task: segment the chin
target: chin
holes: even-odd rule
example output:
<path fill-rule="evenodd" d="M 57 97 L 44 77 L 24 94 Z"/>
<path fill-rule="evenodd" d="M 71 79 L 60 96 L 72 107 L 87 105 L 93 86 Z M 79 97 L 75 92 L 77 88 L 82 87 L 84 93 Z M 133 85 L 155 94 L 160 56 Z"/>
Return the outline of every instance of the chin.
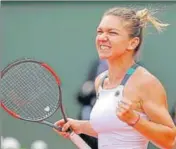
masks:
<path fill-rule="evenodd" d="M 103 55 L 99 55 L 99 59 L 104 60 L 110 58 L 107 56 Z"/>
<path fill-rule="evenodd" d="M 100 54 L 99 57 L 99 59 L 106 60 L 104 59 L 109 59 L 111 57 L 108 55 Z"/>

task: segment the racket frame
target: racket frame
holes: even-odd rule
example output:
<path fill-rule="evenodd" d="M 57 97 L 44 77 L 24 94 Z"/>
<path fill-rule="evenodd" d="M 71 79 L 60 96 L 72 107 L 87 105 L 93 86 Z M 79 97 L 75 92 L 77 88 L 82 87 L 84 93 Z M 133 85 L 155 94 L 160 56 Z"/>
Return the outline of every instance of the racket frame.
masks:
<path fill-rule="evenodd" d="M 50 122 L 45 120 L 50 117 L 60 108 L 60 110 L 62 114 L 62 116 L 65 122 L 67 122 L 67 116 L 66 116 L 62 102 L 62 93 L 60 85 L 61 87 L 61 82 L 59 77 L 49 65 L 43 62 L 40 62 L 32 59 L 24 58 L 26 59 L 22 59 L 15 61 L 4 68 L 1 72 L 1 78 L 3 78 L 3 77 L 8 70 L 13 67 L 22 63 L 31 62 L 38 64 L 42 66 L 50 72 L 54 77 L 58 86 L 59 93 L 58 106 L 52 113 L 45 118 L 35 121 L 37 120 L 28 120 L 23 118 L 19 115 L 14 112 L 10 110 L 0 101 L 1 104 L 0 104 L 3 109 L 10 115 L 15 118 L 26 121 L 40 123 L 40 124 L 44 124 L 51 127 L 56 129 L 60 131 L 62 131 L 62 128 L 58 126 L 57 126 Z M 70 137 L 69 137 L 72 142 L 76 145 L 78 149 L 91 149 L 90 147 L 79 135 L 75 134 L 71 128 L 69 128 L 68 132 L 70 133 Z"/>
<path fill-rule="evenodd" d="M 50 117 L 60 108 L 62 115 L 65 121 L 67 121 L 66 115 L 64 111 L 64 108 L 62 102 L 62 97 L 61 84 L 60 78 L 58 76 L 51 67 L 47 64 L 43 62 L 41 62 L 31 59 L 22 59 L 15 61 L 4 68 L 1 72 L 1 80 L 5 74 L 12 68 L 17 65 L 21 65 L 19 64 L 30 62 L 35 63 L 41 66 L 45 69 L 52 74 L 52 77 L 53 75 L 55 79 L 58 86 L 59 97 L 58 100 L 58 104 L 57 104 L 58 106 L 53 112 L 46 117 L 38 120 L 31 120 L 31 119 L 29 120 L 25 118 L 24 118 L 7 108 L 2 102 L 2 99 L 0 102 L 2 104 L 0 104 L 3 109 L 9 114 L 13 117 L 19 119 L 27 121 L 43 123 L 48 125 L 54 127 L 52 123 L 48 123 L 48 121 L 43 121 Z"/>

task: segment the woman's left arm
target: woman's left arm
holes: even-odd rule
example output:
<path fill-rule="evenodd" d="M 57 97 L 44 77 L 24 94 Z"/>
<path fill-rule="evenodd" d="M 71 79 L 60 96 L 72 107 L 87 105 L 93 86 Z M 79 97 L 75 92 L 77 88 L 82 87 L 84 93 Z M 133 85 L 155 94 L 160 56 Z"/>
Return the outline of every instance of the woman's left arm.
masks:
<path fill-rule="evenodd" d="M 141 118 L 134 126 L 135 129 L 142 134 L 147 138 L 153 143 L 158 146 L 165 149 L 173 149 L 174 147 L 175 140 L 176 136 L 176 131 L 175 126 L 170 115 L 168 111 L 167 102 L 167 96 L 164 88 L 160 82 L 155 78 L 153 78 L 142 86 L 141 98 L 143 102 L 142 106 L 147 116 L 149 117 L 150 121 Z"/>

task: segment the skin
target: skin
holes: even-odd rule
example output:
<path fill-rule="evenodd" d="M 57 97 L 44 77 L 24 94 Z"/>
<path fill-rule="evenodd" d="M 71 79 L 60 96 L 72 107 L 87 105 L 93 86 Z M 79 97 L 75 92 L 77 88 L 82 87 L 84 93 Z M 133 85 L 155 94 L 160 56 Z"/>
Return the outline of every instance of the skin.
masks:
<path fill-rule="evenodd" d="M 168 149 L 174 149 L 174 141 L 176 134 L 176 129 L 173 122 L 171 117 L 168 111 L 167 98 L 166 92 L 163 86 L 159 80 L 153 75 L 143 67 L 138 67 L 134 74 L 130 78 L 125 86 L 124 91 L 124 97 L 117 107 L 116 114 L 119 119 L 124 122 L 130 125 L 138 119 L 139 115 L 135 111 L 144 113 L 148 116 L 149 120 L 142 119 L 141 117 L 133 127 L 135 129 L 152 142 L 157 146 Z M 108 78 L 104 82 L 104 88 L 109 89 L 116 87 L 120 84 L 127 70 L 135 63 L 133 55 L 135 49 L 141 40 L 137 37 L 131 38 L 130 39 L 128 30 L 123 26 L 121 19 L 115 16 L 109 15 L 103 17 L 100 23 L 97 28 L 96 45 L 98 54 L 100 59 L 107 59 L 109 68 L 108 71 Z M 83 133 L 92 136 L 97 137 L 98 134 L 94 131 L 89 122 L 90 121 L 83 121 L 79 120 L 69 119 L 66 124 L 63 119 L 58 121 L 54 124 L 63 127 L 63 132 L 56 131 L 60 135 L 68 139 L 69 135 L 66 131 L 70 127 L 78 134 Z M 100 74 L 95 81 L 95 88 L 97 89 L 99 85 L 101 78 Z"/>

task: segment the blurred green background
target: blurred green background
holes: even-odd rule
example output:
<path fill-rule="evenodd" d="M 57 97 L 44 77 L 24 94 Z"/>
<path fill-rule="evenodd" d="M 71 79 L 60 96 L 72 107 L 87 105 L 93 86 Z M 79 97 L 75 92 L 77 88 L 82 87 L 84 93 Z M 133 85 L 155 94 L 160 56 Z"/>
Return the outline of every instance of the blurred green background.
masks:
<path fill-rule="evenodd" d="M 176 41 L 175 37 L 176 31 L 176 19 L 175 15 L 176 9 L 176 2 L 68 2 L 2 2 L 1 7 L 1 14 L 2 20 L 1 27 L 2 37 L 1 66 L 3 67 L 17 58 L 28 57 L 44 61 L 51 65 L 61 77 L 62 83 L 64 103 L 68 114 L 71 118 L 76 118 L 80 109 L 80 108 L 75 99 L 75 95 L 87 77 L 88 71 L 94 60 L 98 59 L 94 42 L 96 32 L 96 28 L 104 11 L 110 7 L 119 6 L 134 7 L 140 9 L 142 9 L 146 7 L 153 10 L 159 10 L 159 12 L 155 15 L 165 22 L 171 24 L 165 32 L 158 34 L 152 26 L 149 26 L 145 33 L 145 40 L 141 49 L 142 50 L 140 58 L 145 67 L 147 68 L 159 78 L 167 90 L 168 96 L 169 110 L 176 100 L 175 84 L 176 82 L 175 76 L 176 72 L 175 66 L 176 62 Z M 67 140 L 60 137 L 47 126 L 31 123 L 16 120 L 10 117 L 5 113 L 1 111 L 1 118 L 2 132 L 4 137 L 11 136 L 18 139 L 23 147 L 29 149 L 31 144 L 35 140 L 42 139 L 47 143 L 50 149 L 73 149 L 76 147 Z M 54 122 L 60 118 L 60 115 L 58 111 L 50 120 Z M 150 145 L 150 149 L 155 148 L 154 146 Z"/>

